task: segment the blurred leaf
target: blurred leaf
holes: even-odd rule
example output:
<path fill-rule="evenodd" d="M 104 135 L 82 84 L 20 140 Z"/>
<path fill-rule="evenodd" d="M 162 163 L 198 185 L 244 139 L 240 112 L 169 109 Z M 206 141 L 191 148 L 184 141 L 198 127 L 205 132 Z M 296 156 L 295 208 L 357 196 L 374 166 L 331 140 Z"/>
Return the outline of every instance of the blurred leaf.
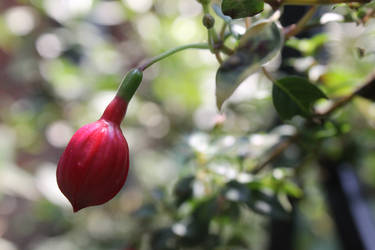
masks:
<path fill-rule="evenodd" d="M 172 250 L 176 249 L 177 243 L 177 238 L 175 234 L 173 232 L 171 228 L 163 228 L 154 232 L 151 237 L 151 241 L 150 243 L 152 247 L 153 250 Z"/>
<path fill-rule="evenodd" d="M 346 95 L 352 92 L 354 87 L 356 83 L 363 81 L 363 76 L 364 72 L 359 72 L 352 64 L 351 67 L 343 66 L 339 64 L 333 64 L 328 70 L 322 77 L 322 81 L 323 81 L 326 92 L 329 96 L 333 95 L 338 96 Z"/>
<path fill-rule="evenodd" d="M 186 246 L 194 246 L 202 244 L 207 238 L 209 234 L 209 222 L 206 221 L 192 220 L 187 224 L 186 228 L 186 232 L 180 240 L 181 243 Z"/>
<path fill-rule="evenodd" d="M 193 185 L 195 178 L 194 176 L 189 176 L 181 179 L 177 182 L 174 188 L 173 192 L 176 197 L 176 202 L 178 206 L 182 204 L 184 202 L 192 197 L 193 191 Z"/>
<path fill-rule="evenodd" d="M 233 18 L 234 19 L 247 17 L 252 16 L 259 13 L 263 10 L 264 6 L 264 2 L 260 0 L 223 0 L 222 3 L 222 9 L 224 14 L 229 16 Z"/>
<path fill-rule="evenodd" d="M 155 205 L 153 204 L 146 204 L 142 206 L 133 213 L 133 216 L 137 217 L 137 218 L 145 220 L 150 219 L 154 216 L 157 211 Z"/>
<path fill-rule="evenodd" d="M 181 237 L 180 241 L 183 245 L 190 246 L 194 246 L 202 243 L 206 241 L 209 235 L 209 226 L 212 219 L 217 213 L 218 209 L 217 205 L 216 198 L 210 198 L 199 203 L 194 210 L 186 226 L 186 231 Z"/>
<path fill-rule="evenodd" d="M 238 47 L 235 53 L 225 60 L 218 70 L 216 76 L 216 98 L 218 108 L 220 109 L 224 101 L 229 98 L 242 81 L 255 72 L 265 63 L 272 59 L 277 54 L 281 48 L 283 38 L 278 26 L 273 22 L 267 20 L 256 23 L 242 36 Z"/>
<path fill-rule="evenodd" d="M 264 192 L 256 190 L 252 190 L 252 197 L 251 201 L 246 204 L 253 210 L 253 211 L 263 215 L 269 216 L 281 219 L 285 219 L 289 216 L 287 212 L 283 207 L 277 197 L 278 196 L 268 194 Z"/>
<path fill-rule="evenodd" d="M 246 242 L 243 238 L 238 235 L 236 235 L 234 236 L 233 237 L 229 239 L 227 244 L 230 246 L 237 247 L 233 249 L 248 249 L 248 246 Z M 240 247 L 242 248 L 237 248 Z"/>
<path fill-rule="evenodd" d="M 285 181 L 283 184 L 282 189 L 285 193 L 296 198 L 300 198 L 303 194 L 303 192 L 300 187 L 299 187 L 294 183 L 290 181 Z"/>
<path fill-rule="evenodd" d="M 319 48 L 325 44 L 328 40 L 328 35 L 326 34 L 318 34 L 311 38 L 307 39 L 299 39 L 294 37 L 287 40 L 286 45 L 300 51 L 305 55 L 307 56 L 314 55 Z"/>
<path fill-rule="evenodd" d="M 215 198 L 211 198 L 209 199 L 204 201 L 197 205 L 197 206 L 194 210 L 192 216 L 194 219 L 202 223 L 209 223 L 212 218 L 216 215 L 218 210 L 217 205 L 216 199 Z"/>
<path fill-rule="evenodd" d="M 251 197 L 251 192 L 249 188 L 249 187 L 244 184 L 234 181 L 229 181 L 231 182 L 227 183 L 222 192 L 225 198 L 230 201 L 237 202 L 243 202 L 245 203 L 250 201 Z"/>
<path fill-rule="evenodd" d="M 279 114 L 282 119 L 290 119 L 296 115 L 300 115 L 306 117 L 310 116 L 312 113 L 312 106 L 314 102 L 321 98 L 327 98 L 325 94 L 317 87 L 304 78 L 294 76 L 290 76 L 277 80 L 273 86 L 273 103 L 275 108 Z"/>

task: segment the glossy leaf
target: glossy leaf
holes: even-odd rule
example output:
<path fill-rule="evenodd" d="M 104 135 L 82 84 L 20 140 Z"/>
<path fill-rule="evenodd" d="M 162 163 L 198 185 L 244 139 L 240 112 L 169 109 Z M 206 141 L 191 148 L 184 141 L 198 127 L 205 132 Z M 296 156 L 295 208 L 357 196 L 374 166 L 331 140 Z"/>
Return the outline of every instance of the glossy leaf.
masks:
<path fill-rule="evenodd" d="M 234 19 L 247 17 L 252 16 L 259 13 L 263 10 L 264 6 L 264 2 L 261 0 L 223 0 L 222 3 L 222 10 L 224 14 L 233 18 Z"/>
<path fill-rule="evenodd" d="M 268 20 L 256 23 L 242 36 L 239 45 L 234 54 L 227 58 L 217 71 L 216 78 L 216 96 L 218 109 L 220 109 L 224 101 L 231 96 L 240 83 L 250 75 L 257 71 L 265 63 L 271 60 L 281 49 L 283 38 L 279 28 L 274 22 Z"/>
<path fill-rule="evenodd" d="M 327 98 L 325 94 L 316 86 L 311 83 L 306 79 L 300 77 L 293 76 L 289 77 L 286 77 L 276 81 L 273 87 L 273 103 L 275 108 L 282 119 L 290 119 L 296 115 L 300 115 L 304 117 L 309 117 L 312 113 L 312 105 L 319 99 L 323 98 Z"/>

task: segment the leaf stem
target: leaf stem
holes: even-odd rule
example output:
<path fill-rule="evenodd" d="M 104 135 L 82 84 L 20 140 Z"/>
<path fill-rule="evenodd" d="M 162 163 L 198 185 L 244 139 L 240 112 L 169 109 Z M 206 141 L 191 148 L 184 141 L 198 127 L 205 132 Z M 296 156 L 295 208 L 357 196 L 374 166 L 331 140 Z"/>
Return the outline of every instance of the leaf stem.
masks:
<path fill-rule="evenodd" d="M 159 55 L 149 59 L 142 63 L 137 67 L 139 70 L 143 71 L 155 63 L 176 53 L 187 49 L 210 49 L 210 46 L 206 43 L 196 43 L 192 44 L 189 44 L 177 47 L 169 50 Z"/>
<path fill-rule="evenodd" d="M 262 67 L 262 71 L 267 78 L 273 83 L 277 82 L 276 81 L 273 77 L 268 71 L 265 67 Z"/>
<path fill-rule="evenodd" d="M 224 22 L 222 26 L 219 34 L 220 40 L 224 41 L 225 33 L 227 26 L 228 26 L 226 22 Z"/>
<path fill-rule="evenodd" d="M 215 55 L 216 58 L 220 65 L 221 64 L 223 63 L 223 60 L 221 56 L 219 51 L 217 51 L 216 50 Z"/>
<path fill-rule="evenodd" d="M 250 17 L 246 17 L 245 20 L 245 24 L 246 30 L 250 28 L 251 24 L 251 18 Z"/>

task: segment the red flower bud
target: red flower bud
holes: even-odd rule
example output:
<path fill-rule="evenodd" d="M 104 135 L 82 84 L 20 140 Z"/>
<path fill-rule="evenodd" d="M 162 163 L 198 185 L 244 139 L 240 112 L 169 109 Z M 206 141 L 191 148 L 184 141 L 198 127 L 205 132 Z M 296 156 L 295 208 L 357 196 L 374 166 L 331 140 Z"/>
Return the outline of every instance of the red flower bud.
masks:
<path fill-rule="evenodd" d="M 82 127 L 74 134 L 59 161 L 57 171 L 57 180 L 59 188 L 72 204 L 74 212 L 86 207 L 103 204 L 113 198 L 120 190 L 124 184 L 127 176 L 129 165 L 129 152 L 128 145 L 121 131 L 120 124 L 124 116 L 127 105 L 125 101 L 117 96 L 109 105 L 106 109 L 102 117 L 98 121 L 86 125 Z"/>
<path fill-rule="evenodd" d="M 120 87 L 116 96 L 108 106 L 99 120 L 81 127 L 73 136 L 68 144 L 59 161 L 57 169 L 57 181 L 59 188 L 72 204 L 74 212 L 86 207 L 103 204 L 113 198 L 120 190 L 123 186 L 127 177 L 129 166 L 129 151 L 127 142 L 122 133 L 120 126 L 126 112 L 127 105 L 142 79 L 142 72 L 136 69 L 129 72 Z"/>

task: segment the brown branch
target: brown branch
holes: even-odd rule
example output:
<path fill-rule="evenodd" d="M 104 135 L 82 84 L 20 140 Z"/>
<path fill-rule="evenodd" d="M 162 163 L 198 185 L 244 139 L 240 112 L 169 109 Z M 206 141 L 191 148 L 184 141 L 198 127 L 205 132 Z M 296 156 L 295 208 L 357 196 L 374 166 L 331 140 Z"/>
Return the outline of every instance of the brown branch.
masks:
<path fill-rule="evenodd" d="M 297 133 L 282 142 L 276 146 L 272 152 L 267 159 L 260 164 L 255 167 L 251 172 L 254 174 L 258 173 L 260 171 L 264 168 L 270 163 L 279 157 L 290 145 L 294 143 L 294 141 L 298 138 L 299 134 Z"/>
<path fill-rule="evenodd" d="M 330 115 L 335 111 L 347 104 L 356 96 L 360 94 L 369 86 L 375 83 L 375 73 L 372 73 L 367 79 L 364 84 L 355 91 L 349 95 L 341 99 L 335 103 L 329 108 L 325 111 L 319 114 L 314 115 L 320 117 L 325 117 Z M 251 172 L 255 174 L 259 172 L 263 169 L 270 163 L 276 159 L 292 144 L 297 140 L 300 134 L 296 133 L 276 146 L 266 160 L 265 160 L 254 168 Z M 268 72 L 264 70 L 264 71 L 267 76 Z"/>
<path fill-rule="evenodd" d="M 370 85 L 375 84 L 375 73 L 372 73 L 367 79 L 364 84 L 352 93 L 342 98 L 336 102 L 329 108 L 325 111 L 324 112 L 315 114 L 315 116 L 320 117 L 325 117 L 331 114 L 337 110 L 338 109 L 347 104 L 356 96 L 361 93 L 364 89 Z"/>
<path fill-rule="evenodd" d="M 315 13 L 317 9 L 317 6 L 312 6 L 305 14 L 297 23 L 290 26 L 286 28 L 285 39 L 286 40 L 293 36 L 297 35 L 299 33 L 304 30 L 305 26 Z"/>
<path fill-rule="evenodd" d="M 251 18 L 250 17 L 246 17 L 245 20 L 245 24 L 246 30 L 250 28 L 251 24 Z"/>
<path fill-rule="evenodd" d="M 221 64 L 223 63 L 223 60 L 221 56 L 219 51 L 217 51 L 216 53 L 215 51 L 215 56 L 218 62 Z"/>

